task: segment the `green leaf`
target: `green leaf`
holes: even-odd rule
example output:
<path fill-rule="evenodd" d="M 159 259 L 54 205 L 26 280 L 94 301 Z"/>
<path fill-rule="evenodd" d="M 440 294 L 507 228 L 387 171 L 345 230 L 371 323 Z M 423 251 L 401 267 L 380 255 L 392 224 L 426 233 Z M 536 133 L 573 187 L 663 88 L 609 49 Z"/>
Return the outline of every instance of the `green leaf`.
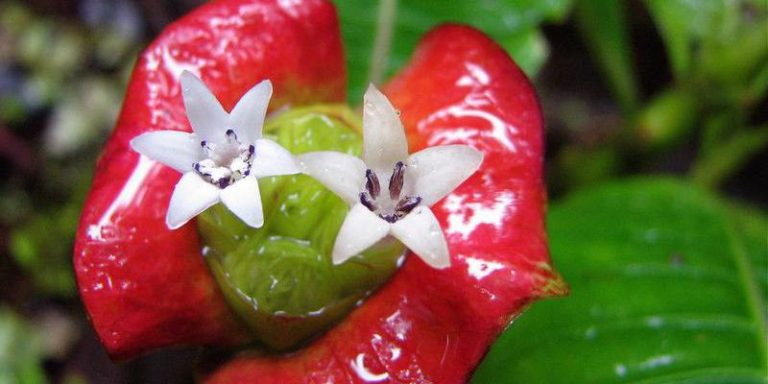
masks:
<path fill-rule="evenodd" d="M 757 291 L 768 295 L 768 247 L 766 243 L 768 234 L 768 217 L 758 210 L 752 207 L 737 205 L 732 205 L 730 213 L 734 223 L 736 233 L 740 235 L 749 263 L 751 263 L 756 284 Z M 763 299 L 763 319 L 768 318 L 768 308 Z"/>
<path fill-rule="evenodd" d="M 765 383 L 768 376 L 766 353 L 765 295 L 767 274 L 765 237 L 768 231 L 764 214 L 751 211 L 749 220 L 735 222 L 724 204 L 712 196 L 687 184 L 675 180 L 641 179 L 611 184 L 577 193 L 552 207 L 549 219 L 549 233 L 553 258 L 571 286 L 571 296 L 562 299 L 537 303 L 514 323 L 495 345 L 475 375 L 475 383 L 620 383 Z"/>
<path fill-rule="evenodd" d="M 75 292 L 75 286 L 72 263 L 72 248 L 73 242 L 72 235 L 76 229 L 82 205 L 82 196 L 74 196 L 71 201 L 66 204 L 36 214 L 27 222 L 11 231 L 10 251 L 16 262 L 26 273 L 43 293 L 64 297 L 72 296 Z"/>
<path fill-rule="evenodd" d="M 743 89 L 761 77 L 759 71 L 768 64 L 768 44 L 766 44 L 766 28 L 768 28 L 768 10 L 763 1 L 747 0 L 645 0 L 650 12 L 658 26 L 665 43 L 675 76 L 678 80 L 711 83 L 714 88 L 710 91 L 713 95 L 728 99 L 738 98 Z"/>
<path fill-rule="evenodd" d="M 0 309 L 0 383 L 34 384 L 47 383 L 42 366 L 43 350 L 40 335 L 20 317 L 3 305 Z"/>
<path fill-rule="evenodd" d="M 647 0 L 646 3 L 665 41 L 675 75 L 679 77 L 684 76 L 694 64 L 693 59 L 694 52 L 705 41 L 713 41 L 733 30 L 733 19 L 737 17 L 734 13 L 737 4 L 732 6 L 727 3 L 735 4 L 737 1 L 715 0 L 692 1 L 686 0 Z"/>
<path fill-rule="evenodd" d="M 631 127 L 631 146 L 637 149 L 652 152 L 660 152 L 674 147 L 689 138 L 692 131 L 696 130 L 698 119 L 701 115 L 700 95 L 684 87 L 673 87 L 658 93 L 638 112 Z"/>
<path fill-rule="evenodd" d="M 480 2 L 464 0 L 447 3 L 442 1 L 407 1 L 383 0 L 382 7 L 376 7 L 371 1 L 359 0 L 335 1 L 341 18 L 342 32 L 347 53 L 349 80 L 349 101 L 358 103 L 368 81 L 381 75 L 388 76 L 403 65 L 411 55 L 419 39 L 433 27 L 446 22 L 457 22 L 471 25 L 490 35 L 515 58 L 528 75 L 534 75 L 542 65 L 547 53 L 546 43 L 537 28 L 542 22 L 563 20 L 570 7 L 571 0 L 488 0 Z M 372 63 L 372 57 L 379 58 L 381 54 L 374 53 L 374 46 L 387 51 L 385 63 Z M 382 68 L 384 73 L 370 75 L 371 67 Z M 377 44 L 377 32 L 380 36 L 379 41 L 388 41 L 392 44 Z"/>
<path fill-rule="evenodd" d="M 590 51 L 607 76 L 608 84 L 624 111 L 631 111 L 635 109 L 638 99 L 638 89 L 635 78 L 635 72 L 631 54 L 632 50 L 629 42 L 625 11 L 626 3 L 622 1 L 608 0 L 581 0 L 576 3 L 575 10 L 576 21 Z"/>

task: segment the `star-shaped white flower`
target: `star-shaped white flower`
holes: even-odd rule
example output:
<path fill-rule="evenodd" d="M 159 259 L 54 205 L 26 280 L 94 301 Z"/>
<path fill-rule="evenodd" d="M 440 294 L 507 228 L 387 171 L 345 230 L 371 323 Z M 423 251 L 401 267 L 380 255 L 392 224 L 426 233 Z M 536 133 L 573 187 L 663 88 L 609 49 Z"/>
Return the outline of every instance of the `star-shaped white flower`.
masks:
<path fill-rule="evenodd" d="M 137 152 L 183 173 L 173 192 L 166 217 L 166 225 L 172 229 L 178 228 L 203 211 L 220 201 L 249 226 L 258 228 L 263 225 L 263 210 L 257 178 L 300 173 L 293 155 L 274 141 L 262 138 L 262 129 L 268 104 L 272 93 L 272 83 L 267 79 L 256 85 L 243 96 L 230 113 L 226 112 L 213 94 L 202 81 L 190 72 L 184 71 L 181 76 L 182 93 L 187 115 L 194 133 L 175 131 L 157 131 L 145 133 L 131 140 L 130 145 Z"/>
<path fill-rule="evenodd" d="M 456 188 L 479 168 L 483 157 L 480 151 L 465 145 L 451 145 L 430 147 L 409 156 L 405 133 L 397 111 L 380 91 L 371 85 L 364 96 L 363 135 L 363 159 L 339 152 L 315 152 L 298 156 L 303 172 L 313 177 L 344 199 L 351 207 L 337 237 L 333 251 L 333 262 L 339 264 L 369 247 L 390 234 L 399 240 L 428 264 L 435 268 L 444 268 L 450 266 L 450 257 L 446 241 L 438 221 L 429 207 Z"/>

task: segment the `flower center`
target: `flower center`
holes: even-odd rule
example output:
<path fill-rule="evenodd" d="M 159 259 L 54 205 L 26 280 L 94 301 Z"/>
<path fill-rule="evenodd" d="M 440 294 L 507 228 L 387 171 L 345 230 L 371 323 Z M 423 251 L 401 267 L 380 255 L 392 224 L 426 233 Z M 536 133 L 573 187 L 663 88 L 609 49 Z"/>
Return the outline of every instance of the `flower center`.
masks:
<path fill-rule="evenodd" d="M 255 152 L 255 145 L 245 145 L 239 141 L 236 134 L 233 130 L 230 129 L 225 132 L 225 141 L 220 143 L 212 143 L 204 140 L 199 143 L 208 157 L 192 165 L 197 174 L 210 183 L 223 189 L 235 182 L 249 175 L 251 168 Z"/>
<path fill-rule="evenodd" d="M 360 202 L 370 210 L 388 222 L 393 223 L 401 219 L 414 209 L 421 201 L 421 197 L 412 195 L 403 195 L 402 190 L 403 188 L 406 165 L 401 162 L 396 162 L 388 184 L 389 196 L 382 195 L 379 180 L 375 172 L 370 169 L 366 169 L 366 179 L 365 190 L 360 193 Z"/>

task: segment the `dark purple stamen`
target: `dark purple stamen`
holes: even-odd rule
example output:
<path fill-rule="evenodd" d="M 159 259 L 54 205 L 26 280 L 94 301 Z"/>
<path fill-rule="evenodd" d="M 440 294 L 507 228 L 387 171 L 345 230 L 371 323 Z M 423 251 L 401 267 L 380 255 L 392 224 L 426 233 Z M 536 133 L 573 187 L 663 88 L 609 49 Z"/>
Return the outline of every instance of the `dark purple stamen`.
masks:
<path fill-rule="evenodd" d="M 376 211 L 377 208 L 373 200 L 368 193 L 369 192 L 361 192 L 359 196 L 360 198 L 360 202 L 371 211 Z"/>
<path fill-rule="evenodd" d="M 366 189 L 372 199 L 378 198 L 380 191 L 380 186 L 378 178 L 376 174 L 372 170 L 368 169 L 366 172 Z"/>
<path fill-rule="evenodd" d="M 390 200 L 397 201 L 394 209 L 387 208 L 385 212 L 380 211 L 379 207 L 376 203 L 380 190 L 380 186 L 377 175 L 370 169 L 366 170 L 366 190 L 360 193 L 360 203 L 376 214 L 382 219 L 390 223 L 394 223 L 403 218 L 422 202 L 422 197 L 408 195 L 401 198 L 400 197 L 404 183 L 404 176 L 406 165 L 402 162 L 397 162 L 394 167 L 389 183 Z"/>
<path fill-rule="evenodd" d="M 207 148 L 207 141 L 204 140 L 200 142 L 201 146 L 201 147 L 206 148 Z"/>
<path fill-rule="evenodd" d="M 255 146 L 253 145 L 249 145 L 248 150 L 249 157 L 250 156 L 252 156 L 255 152 Z"/>
<path fill-rule="evenodd" d="M 389 182 L 389 190 L 391 199 L 395 200 L 399 198 L 403 186 L 404 180 L 404 175 L 405 165 L 401 162 L 397 162 L 394 167 L 394 169 Z"/>
<path fill-rule="evenodd" d="M 398 213 L 402 213 L 403 216 L 411 211 L 422 201 L 421 197 L 417 196 L 406 196 L 397 203 L 395 210 Z"/>
<path fill-rule="evenodd" d="M 388 214 L 380 214 L 379 217 L 390 223 L 394 223 L 400 219 L 402 217 L 395 213 L 392 213 Z"/>
<path fill-rule="evenodd" d="M 219 188 L 223 189 L 230 185 L 230 179 L 228 178 L 223 178 L 219 180 L 217 184 L 218 184 Z"/>
<path fill-rule="evenodd" d="M 212 175 L 201 170 L 201 167 L 199 163 L 194 163 L 193 166 L 193 168 L 197 174 L 205 178 L 205 177 L 209 177 Z"/>

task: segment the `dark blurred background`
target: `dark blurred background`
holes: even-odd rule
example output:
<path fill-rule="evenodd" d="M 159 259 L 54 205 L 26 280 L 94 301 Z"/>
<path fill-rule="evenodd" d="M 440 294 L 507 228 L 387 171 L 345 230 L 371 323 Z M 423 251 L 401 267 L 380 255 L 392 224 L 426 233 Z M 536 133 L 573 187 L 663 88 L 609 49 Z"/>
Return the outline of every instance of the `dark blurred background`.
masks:
<path fill-rule="evenodd" d="M 71 265 L 71 253 L 75 228 L 97 156 L 113 125 L 121 105 L 125 86 L 137 54 L 165 25 L 197 6 L 203 1 L 113 1 L 109 0 L 43 1 L 3 1 L 0 5 L 0 158 L 3 165 L 0 169 L 0 301 L 0 383 L 191 383 L 196 350 L 162 352 L 126 363 L 114 364 L 109 360 L 92 331 L 77 296 Z"/>

